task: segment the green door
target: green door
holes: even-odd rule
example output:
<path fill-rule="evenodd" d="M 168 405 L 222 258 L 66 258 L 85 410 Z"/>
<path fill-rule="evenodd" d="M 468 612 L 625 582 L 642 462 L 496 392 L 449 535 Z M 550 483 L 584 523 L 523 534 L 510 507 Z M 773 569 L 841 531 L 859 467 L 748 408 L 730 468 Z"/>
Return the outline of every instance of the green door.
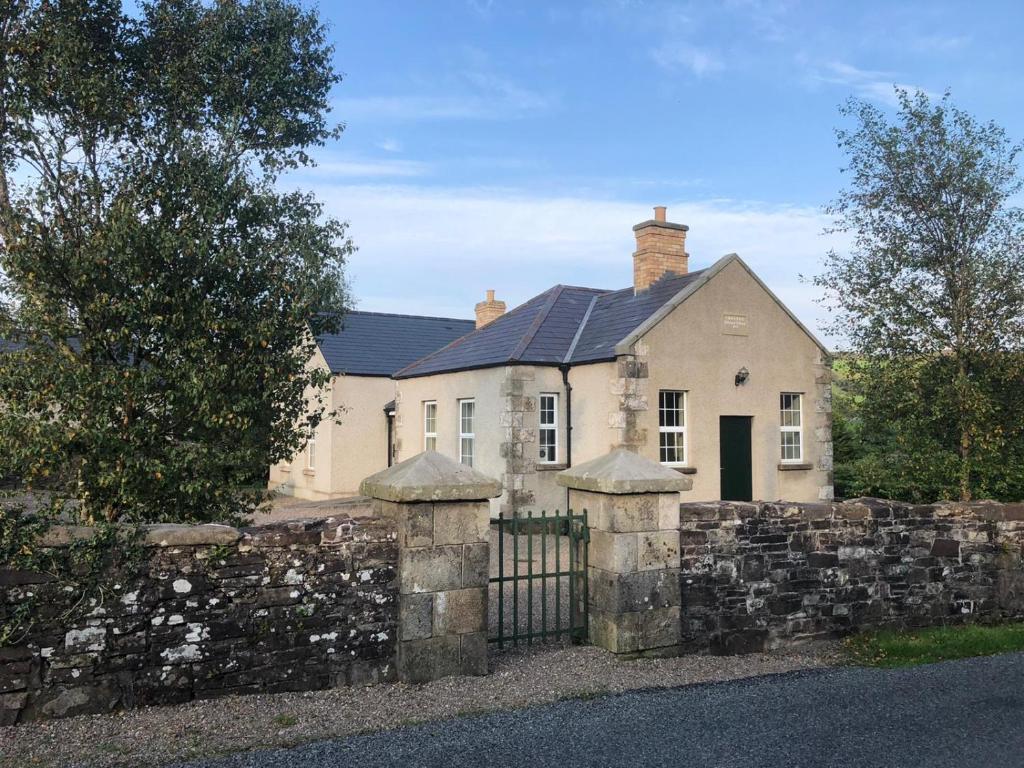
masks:
<path fill-rule="evenodd" d="M 720 458 L 721 500 L 752 501 L 751 416 L 720 416 Z"/>

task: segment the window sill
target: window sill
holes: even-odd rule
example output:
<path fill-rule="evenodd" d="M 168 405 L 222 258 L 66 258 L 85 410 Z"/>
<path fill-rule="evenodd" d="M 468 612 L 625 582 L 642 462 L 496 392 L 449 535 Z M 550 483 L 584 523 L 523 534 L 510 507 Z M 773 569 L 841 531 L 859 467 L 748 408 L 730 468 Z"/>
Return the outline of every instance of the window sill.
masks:
<path fill-rule="evenodd" d="M 289 466 L 281 466 L 277 469 L 281 472 L 286 473 L 290 473 L 291 471 L 291 467 Z"/>
<path fill-rule="evenodd" d="M 565 470 L 568 466 L 564 463 L 538 463 L 535 464 L 535 471 L 539 472 L 552 471 L 558 471 Z"/>
<path fill-rule="evenodd" d="M 303 469 L 303 474 L 307 476 L 315 476 L 315 470 L 306 468 L 308 469 Z"/>
<path fill-rule="evenodd" d="M 779 471 L 798 471 L 813 470 L 813 464 L 809 463 L 784 463 L 779 463 L 778 468 Z"/>
<path fill-rule="evenodd" d="M 668 468 L 672 469 L 677 472 L 682 474 L 691 475 L 697 473 L 697 468 L 692 466 L 678 466 L 664 465 Z"/>

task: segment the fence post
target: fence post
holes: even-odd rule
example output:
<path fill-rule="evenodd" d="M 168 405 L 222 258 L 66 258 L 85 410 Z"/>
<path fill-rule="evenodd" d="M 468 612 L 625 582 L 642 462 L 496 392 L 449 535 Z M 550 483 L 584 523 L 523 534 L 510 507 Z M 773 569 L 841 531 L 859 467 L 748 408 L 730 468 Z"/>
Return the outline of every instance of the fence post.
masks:
<path fill-rule="evenodd" d="M 501 494 L 501 483 L 434 451 L 426 451 L 365 479 L 360 486 L 361 493 L 374 499 L 374 513 L 395 519 L 399 551 L 399 626 L 397 672 L 401 681 L 420 683 L 455 674 L 482 675 L 487 673 L 487 617 L 488 603 L 490 506 L 488 500 Z"/>
<path fill-rule="evenodd" d="M 624 449 L 616 449 L 607 455 L 560 472 L 556 482 L 570 489 L 570 506 L 577 512 L 587 511 L 590 530 L 588 583 L 589 634 L 591 643 L 618 654 L 644 654 L 669 651 L 679 645 L 681 634 L 679 569 L 680 565 L 680 491 L 689 490 L 693 481 L 679 473 Z"/>

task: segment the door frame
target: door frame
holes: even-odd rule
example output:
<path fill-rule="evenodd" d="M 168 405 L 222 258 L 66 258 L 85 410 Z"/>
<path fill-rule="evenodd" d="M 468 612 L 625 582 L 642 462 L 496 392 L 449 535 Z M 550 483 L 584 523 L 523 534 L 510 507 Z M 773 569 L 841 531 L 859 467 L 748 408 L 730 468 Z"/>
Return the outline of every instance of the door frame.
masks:
<path fill-rule="evenodd" d="M 753 424 L 754 416 L 748 415 L 720 414 L 719 419 L 719 496 L 720 500 L 743 501 L 753 501 Z M 746 427 L 746 433 L 748 453 L 746 462 L 748 471 L 746 487 L 744 489 L 748 493 L 732 493 L 731 496 L 745 496 L 749 498 L 727 498 L 725 481 L 726 459 L 725 450 L 726 446 L 724 425 L 728 419 L 735 423 L 744 423 Z"/>

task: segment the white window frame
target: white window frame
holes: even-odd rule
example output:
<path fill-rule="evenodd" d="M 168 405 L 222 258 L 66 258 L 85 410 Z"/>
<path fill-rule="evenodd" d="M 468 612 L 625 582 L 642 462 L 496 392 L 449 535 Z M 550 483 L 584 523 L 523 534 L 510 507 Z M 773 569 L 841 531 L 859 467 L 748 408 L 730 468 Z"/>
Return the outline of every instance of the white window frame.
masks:
<path fill-rule="evenodd" d="M 658 415 L 659 439 L 658 447 L 659 455 L 659 462 L 666 466 L 677 467 L 683 467 L 688 466 L 688 436 L 687 432 L 688 416 L 688 391 L 679 389 L 659 390 Z M 662 415 L 663 409 L 661 403 L 663 393 L 675 393 L 681 395 L 681 406 L 680 410 L 682 424 L 678 426 L 663 426 L 662 421 Z M 664 433 L 682 434 L 682 460 L 673 462 L 661 461 L 661 436 Z"/>
<path fill-rule="evenodd" d="M 780 435 L 779 450 L 780 462 L 786 464 L 799 464 L 804 462 L 803 441 L 803 392 L 781 392 L 779 402 L 779 413 Z M 784 433 L 797 433 L 797 446 L 799 455 L 795 458 L 785 458 L 783 453 L 784 447 L 782 442 Z M 799 424 L 795 426 L 788 426 L 783 424 L 783 414 L 797 412 Z M 786 396 L 798 398 L 799 407 L 795 410 L 783 408 L 784 400 Z"/>
<path fill-rule="evenodd" d="M 437 400 L 427 400 L 423 402 L 423 429 L 424 433 L 423 446 L 423 450 L 436 450 L 438 433 L 437 432 Z M 433 409 L 433 430 L 428 430 L 428 411 L 432 405 Z M 429 444 L 432 439 L 433 445 Z"/>
<path fill-rule="evenodd" d="M 475 456 L 475 398 L 458 399 L 458 407 L 457 411 L 459 440 L 458 445 L 458 457 L 460 462 L 468 466 L 473 467 Z M 471 427 L 471 431 L 463 431 L 463 409 L 466 404 L 471 404 L 473 408 Z M 464 461 L 467 455 L 463 450 L 465 441 L 468 441 L 470 449 L 468 454 L 469 462 Z"/>
<path fill-rule="evenodd" d="M 311 432 L 306 447 L 306 469 L 311 471 L 315 470 L 316 450 L 316 429 L 314 428 Z"/>
<path fill-rule="evenodd" d="M 558 393 L 540 393 L 538 404 L 539 429 L 538 434 L 538 463 L 545 464 L 558 464 L 559 452 L 559 431 L 558 427 L 559 417 L 559 400 Z M 553 432 L 554 440 L 550 457 L 545 459 L 539 455 L 540 449 L 544 447 L 541 439 L 543 432 L 548 430 Z M 544 422 L 544 412 L 543 403 L 545 398 L 552 398 L 551 416 L 552 420 L 549 424 Z"/>

